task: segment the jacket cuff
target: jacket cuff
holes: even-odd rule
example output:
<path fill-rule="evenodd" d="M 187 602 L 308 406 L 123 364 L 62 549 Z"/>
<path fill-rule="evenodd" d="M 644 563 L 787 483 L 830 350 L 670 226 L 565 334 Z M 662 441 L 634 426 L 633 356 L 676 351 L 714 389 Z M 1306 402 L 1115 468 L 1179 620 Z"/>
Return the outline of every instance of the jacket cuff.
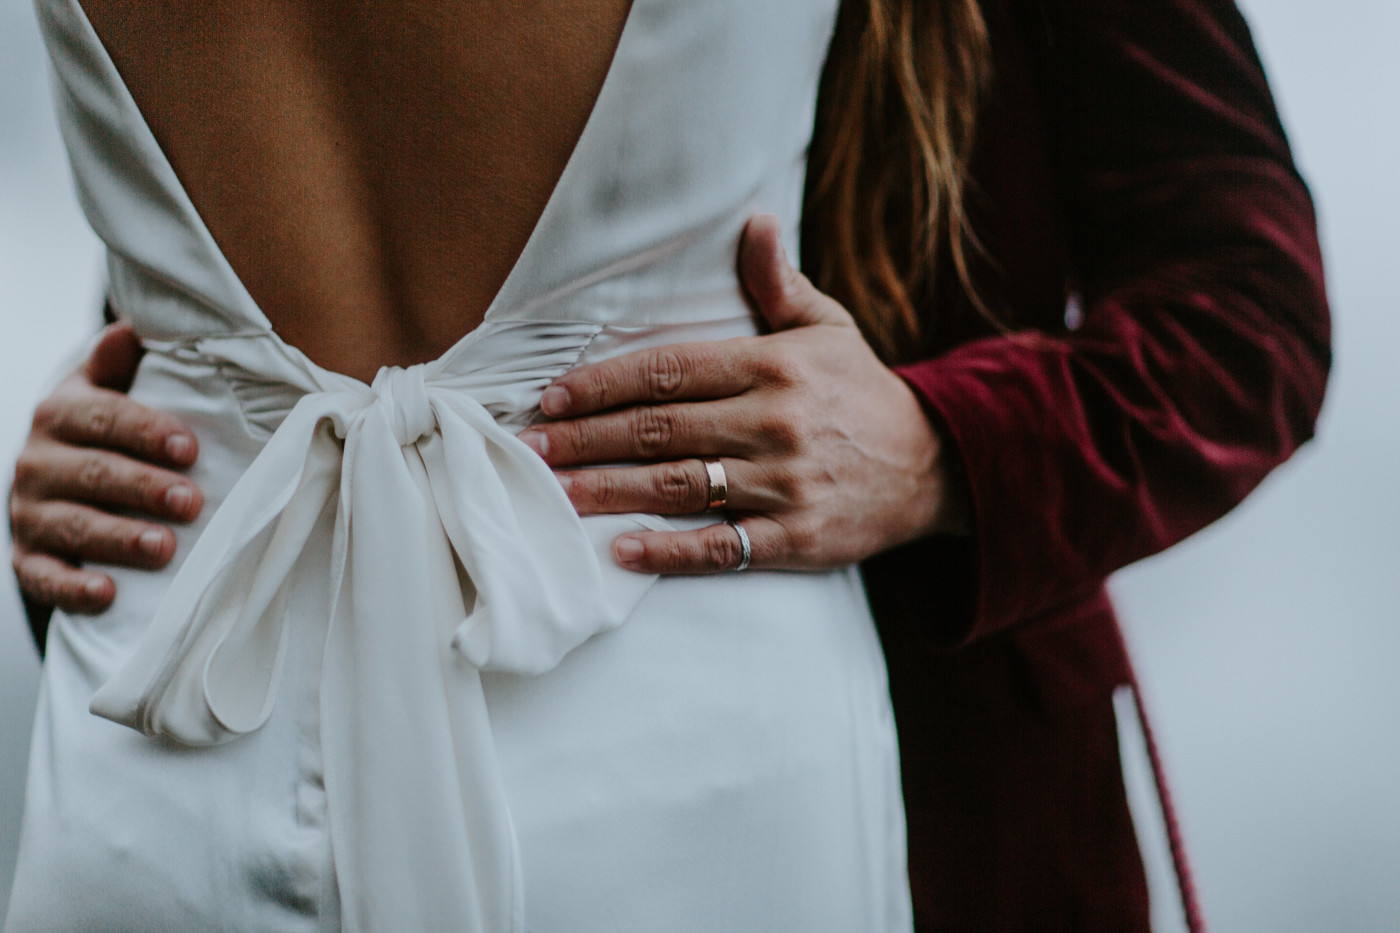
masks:
<path fill-rule="evenodd" d="M 972 535 L 963 544 L 963 557 L 952 561 L 958 572 L 956 580 L 941 572 L 936 605 L 930 605 L 931 637 L 943 647 L 954 647 L 992 635 L 1067 602 L 1082 598 L 1102 584 L 1089 566 L 1078 566 L 1065 522 L 1085 521 L 1062 507 L 1066 498 L 1056 494 L 1056 485 L 1063 477 L 1062 439 L 1053 437 L 1045 418 L 1035 415 L 1044 398 L 1036 399 L 1034 383 L 1007 357 L 1030 351 L 1041 356 L 1054 340 L 1031 338 L 1039 347 L 1007 347 L 1007 338 L 996 337 L 967 344 L 943 356 L 902 366 L 895 370 L 918 395 L 935 428 L 956 459 L 967 496 Z M 926 539 L 930 555 L 946 560 L 957 555 L 957 546 L 943 539 Z"/>

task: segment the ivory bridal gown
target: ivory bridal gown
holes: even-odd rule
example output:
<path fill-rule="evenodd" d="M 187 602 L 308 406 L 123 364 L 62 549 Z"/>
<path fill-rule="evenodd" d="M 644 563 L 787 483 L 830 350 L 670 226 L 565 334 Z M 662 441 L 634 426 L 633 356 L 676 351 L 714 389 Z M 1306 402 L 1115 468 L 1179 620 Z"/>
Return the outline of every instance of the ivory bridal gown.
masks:
<path fill-rule="evenodd" d="M 669 931 L 892 931 L 910 928 L 895 739 L 880 648 L 855 569 L 819 574 L 761 572 L 658 580 L 616 568 L 608 547 L 620 531 L 711 522 L 640 515 L 579 518 L 544 463 L 517 439 L 546 383 L 572 367 L 644 346 L 755 334 L 734 270 L 738 235 L 750 214 L 771 210 L 796 231 L 818 77 L 834 20 L 834 0 L 635 0 L 594 111 L 528 242 L 480 327 L 431 364 L 382 370 L 371 386 L 320 368 L 278 338 L 210 237 L 76 0 L 37 0 L 54 68 L 57 106 L 83 208 L 108 249 L 112 304 L 149 345 L 131 395 L 176 414 L 199 434 L 206 508 L 163 573 L 114 570 L 120 598 L 100 617 L 55 617 L 48 641 L 16 880 L 6 931 Z"/>

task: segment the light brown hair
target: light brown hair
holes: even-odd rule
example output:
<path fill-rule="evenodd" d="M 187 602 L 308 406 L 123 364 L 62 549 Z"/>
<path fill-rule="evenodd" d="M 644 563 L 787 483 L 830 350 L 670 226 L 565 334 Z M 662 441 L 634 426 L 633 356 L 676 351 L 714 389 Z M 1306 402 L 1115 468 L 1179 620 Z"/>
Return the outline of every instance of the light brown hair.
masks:
<path fill-rule="evenodd" d="M 957 277 L 981 314 L 992 319 L 972 288 L 967 256 L 975 244 L 964 207 L 964 181 L 974 138 L 977 108 L 990 68 L 987 28 L 977 0 L 843 0 L 822 84 L 804 208 L 804 260 L 815 285 L 848 307 L 876 352 L 889 363 L 905 359 L 918 350 L 922 336 L 919 303 L 929 296 L 940 250 L 946 249 Z"/>

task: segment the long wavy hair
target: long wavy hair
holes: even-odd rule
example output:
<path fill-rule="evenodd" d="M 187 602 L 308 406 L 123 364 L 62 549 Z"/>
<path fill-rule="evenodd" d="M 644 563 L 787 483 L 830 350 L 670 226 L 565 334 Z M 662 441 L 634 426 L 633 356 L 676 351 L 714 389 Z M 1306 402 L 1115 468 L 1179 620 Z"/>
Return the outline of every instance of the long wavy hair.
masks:
<path fill-rule="evenodd" d="M 964 207 L 964 182 L 973 144 L 978 103 L 990 72 L 988 31 L 977 0 L 843 0 L 823 78 L 811 153 L 803 224 L 805 265 L 815 284 L 851 310 L 871 346 L 888 363 L 916 354 L 923 338 L 919 305 L 930 294 L 941 251 L 946 249 L 952 268 L 979 313 L 1001 327 L 976 296 L 969 270 L 969 252 L 977 248 Z"/>

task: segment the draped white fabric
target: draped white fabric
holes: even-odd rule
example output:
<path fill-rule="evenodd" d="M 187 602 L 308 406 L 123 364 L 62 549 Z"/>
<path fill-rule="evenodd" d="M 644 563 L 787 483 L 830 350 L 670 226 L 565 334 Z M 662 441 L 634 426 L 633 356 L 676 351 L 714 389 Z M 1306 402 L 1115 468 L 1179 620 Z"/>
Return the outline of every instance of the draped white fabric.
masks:
<path fill-rule="evenodd" d="M 382 369 L 372 386 L 307 366 L 298 381 L 321 383 L 298 400 L 196 543 L 134 655 L 93 699 L 92 711 L 146 733 L 194 746 L 228 741 L 262 726 L 275 704 L 286 639 L 285 594 L 323 510 L 335 509 L 331 594 L 326 614 L 322 707 L 332 834 L 346 930 L 422 929 L 500 931 L 521 928 L 520 868 L 479 677 L 481 669 L 536 674 L 549 670 L 583 640 L 621 624 L 655 578 L 622 571 L 608 556 L 609 541 L 622 530 L 665 525 L 642 515 L 580 520 L 546 464 L 488 412 L 517 394 L 522 375 L 499 361 L 514 359 L 537 368 L 540 358 L 576 349 L 590 328 L 550 334 L 523 327 L 496 334 L 493 368 L 462 373 L 449 370 L 454 355 L 421 367 Z M 224 356 L 244 357 L 248 375 L 278 367 L 265 340 L 213 341 Z"/>

